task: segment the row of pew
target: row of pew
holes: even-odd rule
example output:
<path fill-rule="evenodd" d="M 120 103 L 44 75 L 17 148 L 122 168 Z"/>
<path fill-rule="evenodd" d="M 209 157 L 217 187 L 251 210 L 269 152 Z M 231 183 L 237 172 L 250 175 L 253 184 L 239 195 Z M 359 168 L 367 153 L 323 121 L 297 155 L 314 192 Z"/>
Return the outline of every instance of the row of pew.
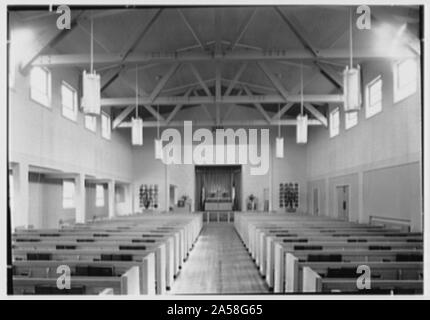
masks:
<path fill-rule="evenodd" d="M 372 225 L 355 223 L 321 217 L 298 215 L 241 213 L 236 215 L 234 224 L 238 233 L 270 290 L 276 293 L 381 294 L 423 294 L 423 233 L 407 232 L 398 229 Z"/>
<path fill-rule="evenodd" d="M 36 229 L 16 230 L 12 237 L 13 275 L 13 294 L 87 294 L 91 295 L 108 294 L 143 295 L 165 294 L 171 287 L 175 278 L 179 273 L 201 231 L 203 224 L 201 215 L 183 214 L 146 214 L 144 215 L 128 216 L 109 220 L 95 221 L 85 224 L 79 224 L 59 229 Z M 70 285 L 66 288 L 57 285 L 61 275 L 69 276 Z"/>

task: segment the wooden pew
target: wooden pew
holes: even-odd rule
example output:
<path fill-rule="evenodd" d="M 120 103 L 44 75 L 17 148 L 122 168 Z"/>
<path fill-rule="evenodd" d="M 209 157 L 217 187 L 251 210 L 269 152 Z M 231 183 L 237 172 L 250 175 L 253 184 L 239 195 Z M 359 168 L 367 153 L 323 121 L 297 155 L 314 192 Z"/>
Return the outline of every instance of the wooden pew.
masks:
<path fill-rule="evenodd" d="M 91 276 L 101 276 L 112 273 L 112 274 L 123 274 L 133 266 L 137 266 L 139 269 L 139 282 L 140 286 L 139 291 L 141 295 L 155 295 L 156 291 L 155 288 L 156 284 L 155 277 L 155 257 L 154 253 L 150 253 L 142 259 L 142 262 L 114 261 L 78 261 L 74 260 L 68 261 L 67 260 L 57 261 L 44 260 L 40 261 L 15 261 L 13 264 L 13 272 L 14 276 L 26 276 L 34 278 L 53 277 L 57 276 L 56 271 L 58 266 L 65 265 L 71 269 L 72 283 L 74 278 L 78 276 L 88 275 Z"/>
<path fill-rule="evenodd" d="M 288 243 L 276 241 L 273 241 L 273 249 L 272 248 L 272 244 L 269 237 L 268 246 L 270 246 L 267 251 L 273 250 L 273 264 L 269 254 L 267 258 L 267 276 L 270 281 L 273 273 L 274 275 L 273 279 L 275 292 L 281 292 L 278 290 L 282 290 L 283 276 L 282 270 L 284 269 L 285 261 L 285 252 L 295 252 L 301 250 L 313 250 L 316 252 L 323 252 L 326 250 L 342 250 L 346 251 L 357 250 L 397 250 L 402 249 L 411 251 L 411 252 L 422 249 L 422 243 L 396 242 L 391 243 L 381 242 L 361 242 L 351 243 L 340 240 L 337 242 L 323 242 L 312 244 L 308 243 L 302 244 Z"/>
<path fill-rule="evenodd" d="M 356 294 L 359 293 L 367 294 L 371 293 L 388 294 L 422 294 L 423 290 L 423 280 L 371 280 L 371 288 L 359 290 L 357 287 L 357 283 L 356 279 L 339 279 L 323 278 L 309 267 L 305 266 L 303 269 L 303 292 L 306 293 L 343 293 L 341 294 L 352 293 Z"/>
<path fill-rule="evenodd" d="M 109 263 L 114 265 L 143 263 L 146 255 L 155 256 L 155 285 L 157 293 L 162 294 L 173 284 L 173 280 L 189 253 L 198 237 L 202 227 L 202 215 L 160 215 L 156 214 L 99 221 L 86 224 L 80 224 L 59 229 L 19 230 L 13 235 L 14 247 L 13 254 L 16 263 L 25 263 L 21 260 L 37 257 L 37 263 L 56 264 L 53 260 L 81 263 L 85 261 L 93 263 Z M 141 281 L 140 290 L 144 293 L 143 282 Z M 48 257 L 49 261 L 39 260 Z M 115 287 L 116 293 L 119 287 Z M 151 291 L 147 287 L 145 291 Z M 140 273 L 144 272 L 139 268 Z M 34 264 L 32 260 L 29 264 Z"/>
<path fill-rule="evenodd" d="M 97 250 L 86 249 L 82 250 L 40 250 L 36 249 L 32 250 L 22 249 L 17 249 L 13 251 L 14 261 L 31 261 L 38 260 L 69 261 L 73 260 L 82 262 L 91 261 L 100 261 L 113 263 L 115 261 L 128 261 L 141 263 L 149 253 L 155 254 L 155 267 L 156 289 L 157 294 L 166 294 L 166 263 L 164 258 L 165 256 L 165 244 L 160 244 L 155 251 L 141 250 L 120 250 L 105 250 L 101 252 Z"/>
<path fill-rule="evenodd" d="M 393 233 L 387 234 L 375 234 L 367 235 L 367 233 L 353 234 L 347 234 L 325 233 L 322 235 L 319 233 L 304 232 L 290 233 L 289 234 L 272 232 L 257 232 L 258 241 L 255 246 L 255 254 L 256 258 L 255 260 L 260 272 L 264 277 L 266 274 L 266 263 L 261 263 L 266 260 L 268 253 L 273 255 L 273 249 L 268 251 L 269 246 L 267 243 L 269 237 L 273 237 L 274 240 L 287 240 L 287 242 L 301 244 L 317 245 L 323 242 L 333 242 L 341 240 L 351 243 L 366 243 L 377 242 L 384 243 L 397 242 L 422 243 L 423 239 L 421 235 L 414 234 L 410 235 L 406 234 L 397 234 Z"/>
<path fill-rule="evenodd" d="M 12 240 L 16 248 L 33 247 L 49 247 L 49 244 L 64 245 L 70 247 L 84 243 L 90 246 L 91 242 L 95 245 L 104 245 L 104 242 L 111 242 L 120 245 L 146 245 L 150 246 L 159 242 L 167 242 L 167 262 L 169 266 L 167 278 L 172 279 L 176 276 L 180 269 L 185 258 L 185 254 L 180 250 L 179 233 L 174 233 L 174 239 L 170 239 L 170 234 L 130 232 L 115 233 L 109 232 L 87 231 L 89 232 L 80 232 L 76 234 L 71 232 L 63 233 L 64 232 L 46 233 L 41 233 L 29 235 L 14 235 Z M 106 243 L 109 247 L 112 244 Z"/>
<path fill-rule="evenodd" d="M 159 219 L 152 220 L 142 219 L 137 220 L 132 219 L 110 220 L 106 223 L 76 226 L 58 230 L 47 229 L 37 230 L 28 230 L 15 235 L 15 243 L 19 243 L 18 247 L 32 247 L 31 243 L 35 241 L 39 242 L 36 247 L 44 247 L 49 248 L 49 241 L 58 243 L 59 238 L 62 241 L 60 245 L 66 248 L 82 248 L 97 247 L 101 250 L 111 246 L 109 243 L 102 243 L 101 240 L 108 241 L 114 241 L 118 244 L 125 244 L 129 241 L 131 236 L 137 237 L 144 236 L 145 238 L 141 240 L 132 238 L 132 242 L 143 242 L 148 246 L 146 242 L 156 236 L 164 236 L 164 239 L 157 239 L 160 241 L 168 241 L 166 251 L 167 256 L 166 261 L 167 268 L 166 273 L 166 285 L 168 290 L 172 286 L 174 278 L 177 274 L 190 249 L 197 238 L 202 224 L 200 219 L 193 216 L 190 224 L 174 217 L 178 222 L 176 226 L 169 226 L 173 221 L 169 221 L 166 225 L 160 225 Z M 84 242 L 79 244 L 63 241 L 66 239 Z M 90 237 L 94 243 L 85 242 L 85 237 Z M 189 227 L 189 233 L 185 233 L 182 227 Z M 168 237 L 173 234 L 175 238 L 173 242 Z M 178 243 L 181 231 L 182 241 Z M 144 227 L 139 223 L 145 223 Z M 145 230 L 147 234 L 141 234 Z M 39 235 L 39 239 L 34 238 Z M 149 222 L 150 225 L 145 224 Z"/>
<path fill-rule="evenodd" d="M 304 254 L 311 256 L 339 256 L 340 261 L 348 262 L 348 258 L 354 261 L 385 260 L 390 259 L 396 261 L 398 255 L 413 256 L 412 261 L 418 259 L 422 260 L 422 233 L 407 233 L 378 226 L 361 225 L 353 223 L 329 219 L 316 219 L 312 217 L 268 215 L 258 216 L 254 215 L 240 214 L 235 221 L 235 226 L 244 243 L 259 268 L 261 274 L 265 276 L 269 287 L 273 287 L 275 292 L 284 292 L 285 263 L 285 252 Z M 388 255 L 384 250 L 391 251 Z"/>
<path fill-rule="evenodd" d="M 120 276 L 102 277 L 73 277 L 70 290 L 66 289 L 61 290 L 57 288 L 57 281 L 58 277 L 37 277 L 13 276 L 14 294 L 85 294 L 96 295 L 101 293 L 107 288 L 112 288 L 115 294 L 130 295 L 140 295 L 139 278 L 139 270 L 137 266 L 133 266 Z"/>
<path fill-rule="evenodd" d="M 361 265 L 365 265 L 369 267 L 371 271 L 372 280 L 422 280 L 423 266 L 423 262 L 383 262 L 379 261 L 373 262 L 366 261 L 346 262 L 299 262 L 299 259 L 290 253 L 286 253 L 285 262 L 285 283 L 284 292 L 290 293 L 297 292 L 302 292 L 303 288 L 303 268 L 308 267 L 317 273 L 320 277 L 324 278 L 328 277 L 332 278 L 337 277 L 348 278 L 348 277 L 357 279 L 361 275 L 356 273 L 357 267 Z"/>
<path fill-rule="evenodd" d="M 84 250 L 89 249 L 95 251 L 103 252 L 107 250 L 117 250 L 121 251 L 126 250 L 141 250 L 154 251 L 156 255 L 157 261 L 165 261 L 166 268 L 165 269 L 166 289 L 170 289 L 173 284 L 175 272 L 174 269 L 174 243 L 172 237 L 167 237 L 161 240 L 159 238 L 156 242 L 146 243 L 134 243 L 129 240 L 111 241 L 105 241 L 105 236 L 93 242 L 81 242 L 61 241 L 61 237 L 54 242 L 45 239 L 41 242 L 15 242 L 13 246 L 16 249 L 23 249 L 29 252 L 33 250 L 54 250 L 58 249 L 71 250 Z M 164 250 L 160 248 L 160 245 L 165 246 Z M 164 257 L 159 257 L 159 255 L 164 255 Z"/>

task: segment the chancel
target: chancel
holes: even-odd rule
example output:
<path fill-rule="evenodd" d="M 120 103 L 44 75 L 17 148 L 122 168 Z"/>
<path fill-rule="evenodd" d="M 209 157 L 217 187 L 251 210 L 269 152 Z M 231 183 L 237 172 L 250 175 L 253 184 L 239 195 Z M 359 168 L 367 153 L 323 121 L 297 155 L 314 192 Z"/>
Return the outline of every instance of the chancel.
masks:
<path fill-rule="evenodd" d="M 118 6 L 70 7 L 70 28 L 58 28 L 56 7 L 8 7 L 8 139 L 9 295 L 157 295 L 184 297 L 188 295 L 347 294 L 423 294 L 423 165 L 422 138 L 423 84 L 422 47 L 423 7 L 410 5 L 348 6 L 338 5 L 227 6 Z M 205 310 L 172 302 L 167 314 L 199 317 Z"/>

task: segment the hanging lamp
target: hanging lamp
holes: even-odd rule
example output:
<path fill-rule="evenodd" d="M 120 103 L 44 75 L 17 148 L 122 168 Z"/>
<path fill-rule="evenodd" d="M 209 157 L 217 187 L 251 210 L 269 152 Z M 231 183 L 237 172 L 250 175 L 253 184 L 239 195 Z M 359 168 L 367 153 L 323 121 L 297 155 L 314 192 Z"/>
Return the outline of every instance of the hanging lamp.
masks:
<path fill-rule="evenodd" d="M 276 138 L 276 143 L 275 148 L 276 146 L 276 157 L 279 158 L 284 158 L 284 139 L 281 135 L 281 121 L 280 102 L 278 105 L 278 135 Z M 280 74 L 277 74 L 278 78 L 282 79 L 282 74 L 278 73 Z"/>
<path fill-rule="evenodd" d="M 304 96 L 303 89 L 304 91 L 303 80 L 303 65 L 301 65 L 301 106 L 300 113 L 297 117 L 296 134 L 296 140 L 297 144 L 305 144 L 307 143 L 308 123 L 308 117 L 304 112 L 304 101 L 303 94 Z"/>
<path fill-rule="evenodd" d="M 143 145 L 143 122 L 141 118 L 139 118 L 138 113 L 138 91 L 139 93 L 138 86 L 138 69 L 136 65 L 135 93 L 136 93 L 135 102 L 135 117 L 131 119 L 132 129 L 132 145 L 140 146 Z"/>
<path fill-rule="evenodd" d="M 90 55 L 90 71 L 88 74 L 84 69 L 82 77 L 82 87 L 83 95 L 81 100 L 81 104 L 83 111 L 86 115 L 90 115 L 94 116 L 96 115 L 100 115 L 101 111 L 101 94 L 100 79 L 100 75 L 96 73 L 94 69 L 93 56 L 94 56 L 93 49 L 93 20 L 91 17 L 91 29 L 90 36 L 91 34 Z"/>
<path fill-rule="evenodd" d="M 159 117 L 157 117 L 157 137 L 154 141 L 155 155 L 155 159 L 160 159 L 160 161 L 163 157 L 162 146 L 162 141 L 160 138 L 160 132 Z M 159 114 L 159 105 L 157 105 L 157 114 Z"/>
<path fill-rule="evenodd" d="M 350 10 L 349 24 L 350 24 L 349 36 L 350 54 L 350 64 L 345 69 L 343 73 L 344 100 L 344 112 L 355 112 L 360 110 L 362 102 L 361 89 L 361 74 L 359 64 L 356 69 L 353 66 L 353 53 L 352 30 L 352 10 Z"/>
<path fill-rule="evenodd" d="M 276 137 L 276 157 L 279 158 L 284 158 L 284 139 L 285 138 L 281 137 L 281 123 L 280 106 L 280 102 L 278 105 L 278 113 L 279 117 L 278 122 L 278 137 Z"/>

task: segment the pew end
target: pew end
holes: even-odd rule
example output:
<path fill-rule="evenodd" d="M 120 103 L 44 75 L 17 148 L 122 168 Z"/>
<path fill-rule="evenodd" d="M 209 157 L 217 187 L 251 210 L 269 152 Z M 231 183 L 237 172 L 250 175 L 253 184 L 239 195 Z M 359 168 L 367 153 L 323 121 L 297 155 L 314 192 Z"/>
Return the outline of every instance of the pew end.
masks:
<path fill-rule="evenodd" d="M 321 276 L 311 269 L 310 267 L 304 266 L 302 271 L 303 275 L 303 287 L 302 292 L 307 293 L 318 293 L 322 291 L 322 280 Z"/>

